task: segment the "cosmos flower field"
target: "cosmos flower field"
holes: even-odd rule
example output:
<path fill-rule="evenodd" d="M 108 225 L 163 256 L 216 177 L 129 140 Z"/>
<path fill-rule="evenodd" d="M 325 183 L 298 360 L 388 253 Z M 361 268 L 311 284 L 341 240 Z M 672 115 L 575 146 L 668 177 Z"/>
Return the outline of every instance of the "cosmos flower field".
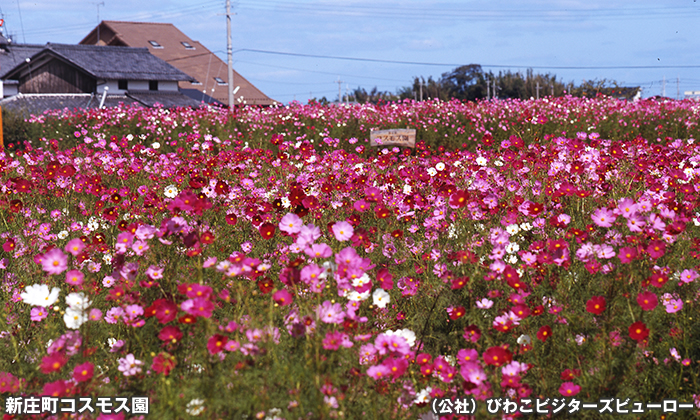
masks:
<path fill-rule="evenodd" d="M 637 102 L 566 97 L 525 101 L 457 102 L 405 102 L 376 105 L 323 106 L 315 104 L 235 111 L 120 107 L 86 112 L 58 112 L 31 118 L 43 134 L 22 147 L 7 147 L 0 157 L 0 266 L 1 286 L 0 393 L 3 398 L 22 396 L 147 396 L 151 413 L 144 417 L 86 412 L 71 418 L 415 419 L 429 412 L 433 398 L 472 397 L 480 403 L 477 418 L 491 418 L 483 402 L 490 398 L 599 400 L 606 397 L 651 402 L 672 399 L 698 407 L 673 416 L 692 418 L 700 411 L 700 287 L 700 251 L 698 103 L 693 101 Z M 416 128 L 417 148 L 369 147 L 370 129 Z M 64 418 L 50 414 L 12 417 L 5 418 Z M 586 412 L 579 418 L 608 418 L 605 414 Z M 658 419 L 659 412 L 639 416 Z"/>

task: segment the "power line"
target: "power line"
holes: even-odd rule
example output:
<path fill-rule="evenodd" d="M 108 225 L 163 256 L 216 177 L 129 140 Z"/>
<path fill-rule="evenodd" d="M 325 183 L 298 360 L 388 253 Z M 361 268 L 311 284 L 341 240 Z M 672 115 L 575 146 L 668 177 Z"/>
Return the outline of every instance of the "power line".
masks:
<path fill-rule="evenodd" d="M 335 56 L 284 52 L 255 49 L 240 49 L 239 51 L 244 51 L 258 53 L 279 55 L 328 59 L 333 59 L 351 61 L 372 62 L 396 64 L 401 64 L 448 67 L 462 66 L 465 63 L 437 63 L 408 61 L 379 59 L 352 57 Z M 485 64 L 480 64 L 481 67 L 492 68 L 520 68 L 543 69 L 587 70 L 614 69 L 669 69 L 692 68 L 700 68 L 700 65 L 662 65 L 630 66 L 541 66 L 519 65 Z"/>

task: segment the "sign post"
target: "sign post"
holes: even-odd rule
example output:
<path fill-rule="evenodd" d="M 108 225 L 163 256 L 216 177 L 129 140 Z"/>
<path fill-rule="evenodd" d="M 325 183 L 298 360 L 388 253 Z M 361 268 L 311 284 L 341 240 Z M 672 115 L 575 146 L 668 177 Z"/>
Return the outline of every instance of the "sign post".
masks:
<path fill-rule="evenodd" d="M 397 146 L 415 148 L 416 134 L 416 129 L 390 129 L 388 130 L 378 130 L 370 132 L 370 146 Z"/>

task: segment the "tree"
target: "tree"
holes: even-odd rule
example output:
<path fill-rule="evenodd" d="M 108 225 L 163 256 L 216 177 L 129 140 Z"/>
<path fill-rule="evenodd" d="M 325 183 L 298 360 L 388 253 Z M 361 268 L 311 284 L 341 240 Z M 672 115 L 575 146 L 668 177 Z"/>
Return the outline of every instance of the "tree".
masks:
<path fill-rule="evenodd" d="M 440 82 L 443 90 L 449 98 L 453 98 L 465 100 L 473 100 L 485 98 L 487 93 L 486 82 L 481 66 L 477 64 L 472 64 L 459 67 L 448 73 L 443 73 Z"/>

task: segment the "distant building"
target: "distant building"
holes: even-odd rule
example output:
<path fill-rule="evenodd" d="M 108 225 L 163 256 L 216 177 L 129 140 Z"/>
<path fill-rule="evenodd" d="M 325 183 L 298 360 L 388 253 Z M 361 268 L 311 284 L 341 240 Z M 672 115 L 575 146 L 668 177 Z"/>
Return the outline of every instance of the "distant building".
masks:
<path fill-rule="evenodd" d="M 684 99 L 687 99 L 700 100 L 700 91 L 684 91 Z"/>
<path fill-rule="evenodd" d="M 90 108 L 99 106 L 102 94 L 107 90 L 106 104 L 131 103 L 135 102 L 144 106 L 153 106 L 158 103 L 166 107 L 189 106 L 201 106 L 201 103 L 179 92 L 178 81 L 194 81 L 191 77 L 160 59 L 150 54 L 147 48 L 115 47 L 105 47 L 48 43 L 44 46 L 8 45 L 3 61 L 8 63 L 12 60 L 16 65 L 8 71 L 2 73 L 2 79 L 15 90 L 12 96 L 6 94 L 0 106 L 9 109 L 20 109 L 35 113 L 49 109 L 78 108 Z"/>
<path fill-rule="evenodd" d="M 124 22 L 120 21 L 103 21 L 83 39 L 79 44 L 140 47 L 145 47 L 154 55 L 194 78 L 196 80 L 179 81 L 180 90 L 185 94 L 199 101 L 210 102 L 214 100 L 228 106 L 228 93 L 229 83 L 227 75 L 227 64 L 200 43 L 192 40 L 173 25 L 168 23 Z M 234 89 L 238 88 L 235 94 L 236 105 L 273 105 L 278 103 L 267 96 L 234 70 Z"/>

